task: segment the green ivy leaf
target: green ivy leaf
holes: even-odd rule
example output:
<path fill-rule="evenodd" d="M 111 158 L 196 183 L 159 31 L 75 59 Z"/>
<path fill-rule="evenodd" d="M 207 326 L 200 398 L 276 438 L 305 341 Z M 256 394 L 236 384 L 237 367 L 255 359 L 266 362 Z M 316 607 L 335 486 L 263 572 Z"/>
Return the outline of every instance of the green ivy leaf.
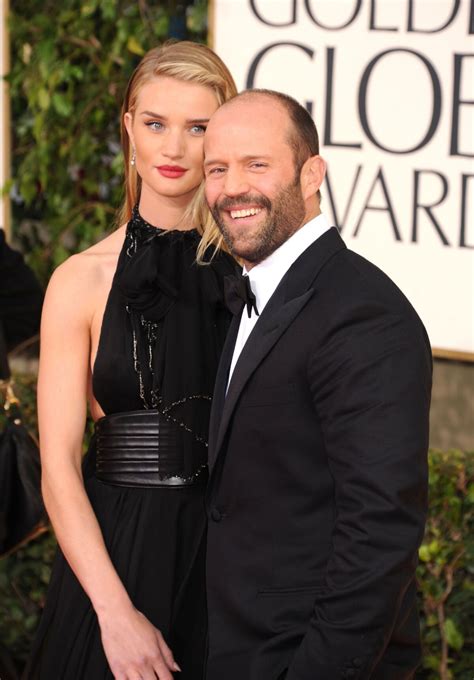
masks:
<path fill-rule="evenodd" d="M 97 1 L 95 0 L 89 0 L 89 1 L 82 4 L 81 9 L 81 15 L 84 17 L 88 17 L 92 15 L 96 10 L 97 6 Z"/>
<path fill-rule="evenodd" d="M 154 33 L 158 36 L 163 37 L 167 35 L 169 31 L 169 18 L 166 14 L 162 14 L 154 23 L 153 28 Z"/>
<path fill-rule="evenodd" d="M 438 540 L 434 540 L 432 541 L 431 541 L 428 547 L 430 555 L 432 556 L 436 556 L 440 551 L 440 544 Z"/>
<path fill-rule="evenodd" d="M 127 41 L 127 49 L 132 53 L 141 56 L 145 53 L 143 48 L 138 41 L 134 36 L 130 36 Z"/>
<path fill-rule="evenodd" d="M 111 20 L 115 19 L 117 11 L 117 4 L 115 0 L 101 0 L 100 4 L 100 8 L 102 13 L 103 18 L 107 20 Z"/>
<path fill-rule="evenodd" d="M 421 545 L 419 549 L 419 557 L 422 562 L 429 562 L 430 560 L 430 552 L 428 546 L 424 545 Z"/>
<path fill-rule="evenodd" d="M 440 659 L 438 656 L 432 655 L 425 655 L 423 659 L 423 667 L 429 669 L 436 671 L 439 670 Z"/>
<path fill-rule="evenodd" d="M 451 618 L 445 620 L 444 631 L 449 646 L 458 651 L 463 647 L 464 642 L 464 638 L 461 632 L 459 631 L 454 622 Z"/>
<path fill-rule="evenodd" d="M 73 109 L 71 101 L 64 95 L 60 93 L 53 93 L 52 101 L 54 108 L 59 115 L 65 117 L 69 117 Z"/>
<path fill-rule="evenodd" d="M 41 88 L 38 90 L 37 97 L 39 107 L 43 110 L 47 110 L 49 108 L 51 99 L 49 94 L 47 90 L 45 88 Z"/>
<path fill-rule="evenodd" d="M 32 614 L 24 619 L 24 625 L 26 630 L 29 631 L 35 631 L 36 628 L 38 623 L 38 617 L 36 614 Z"/>

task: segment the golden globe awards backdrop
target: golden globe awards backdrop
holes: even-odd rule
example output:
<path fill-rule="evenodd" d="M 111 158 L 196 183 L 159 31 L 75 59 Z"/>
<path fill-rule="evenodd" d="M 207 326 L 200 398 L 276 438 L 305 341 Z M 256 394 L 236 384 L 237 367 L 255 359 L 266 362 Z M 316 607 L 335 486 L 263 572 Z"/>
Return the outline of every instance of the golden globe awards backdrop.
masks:
<path fill-rule="evenodd" d="M 322 152 L 328 163 L 328 174 L 323 190 L 322 209 L 340 229 L 348 246 L 374 262 L 397 283 L 414 305 L 426 325 L 433 347 L 442 353 L 474 357 L 474 55 L 474 0 L 213 0 L 212 15 L 213 47 L 231 69 L 239 89 L 257 87 L 276 89 L 292 95 L 310 110 L 319 130 Z"/>

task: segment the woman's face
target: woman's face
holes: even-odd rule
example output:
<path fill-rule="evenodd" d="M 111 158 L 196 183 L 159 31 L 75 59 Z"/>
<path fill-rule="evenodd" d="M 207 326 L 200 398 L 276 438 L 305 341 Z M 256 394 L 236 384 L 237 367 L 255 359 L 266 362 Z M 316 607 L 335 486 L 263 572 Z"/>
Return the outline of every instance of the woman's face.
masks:
<path fill-rule="evenodd" d="M 159 196 L 178 200 L 180 204 L 186 205 L 190 200 L 203 179 L 203 139 L 208 120 L 218 107 L 218 102 L 212 89 L 195 83 L 185 82 L 169 77 L 157 76 L 144 85 L 139 92 L 134 113 L 125 113 L 125 124 L 136 154 L 136 170 L 142 180 L 141 200 L 155 200 Z"/>

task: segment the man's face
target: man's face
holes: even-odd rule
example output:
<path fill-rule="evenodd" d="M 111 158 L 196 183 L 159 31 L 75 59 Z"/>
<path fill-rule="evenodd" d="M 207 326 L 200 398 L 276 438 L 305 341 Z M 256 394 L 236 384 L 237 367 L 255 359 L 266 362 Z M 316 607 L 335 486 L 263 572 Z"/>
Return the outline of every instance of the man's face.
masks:
<path fill-rule="evenodd" d="M 277 103 L 267 98 L 250 100 L 240 100 L 216 112 L 210 121 L 205 137 L 205 160 L 206 198 L 212 213 L 231 252 L 242 259 L 246 265 L 252 266 L 264 260 L 292 235 L 304 222 L 306 208 L 301 188 L 299 175 L 296 171 L 293 151 L 288 142 L 290 123 L 286 111 Z"/>

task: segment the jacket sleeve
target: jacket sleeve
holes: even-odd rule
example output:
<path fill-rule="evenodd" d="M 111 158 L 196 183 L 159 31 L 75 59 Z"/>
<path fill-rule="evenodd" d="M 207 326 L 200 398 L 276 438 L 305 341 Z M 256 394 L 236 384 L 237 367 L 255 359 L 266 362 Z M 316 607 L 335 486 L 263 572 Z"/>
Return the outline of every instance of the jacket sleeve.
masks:
<path fill-rule="evenodd" d="M 43 292 L 34 274 L 25 262 L 21 254 L 6 244 L 4 232 L 0 228 L 0 320 L 2 324 L 7 348 L 9 351 L 19 343 L 29 338 L 38 332 L 43 298 Z"/>
<path fill-rule="evenodd" d="M 369 678 L 392 636 L 395 621 L 403 619 L 406 593 L 413 609 L 418 546 L 423 538 L 427 501 L 428 418 L 431 388 L 431 354 L 426 332 L 413 310 L 405 315 L 390 313 L 373 303 L 358 309 L 330 332 L 323 350 L 313 353 L 308 369 L 314 405 L 322 426 L 329 467 L 334 480 L 336 518 L 332 536 L 332 551 L 327 567 L 327 587 L 316 599 L 313 618 L 288 670 L 287 680 L 360 680 Z"/>

